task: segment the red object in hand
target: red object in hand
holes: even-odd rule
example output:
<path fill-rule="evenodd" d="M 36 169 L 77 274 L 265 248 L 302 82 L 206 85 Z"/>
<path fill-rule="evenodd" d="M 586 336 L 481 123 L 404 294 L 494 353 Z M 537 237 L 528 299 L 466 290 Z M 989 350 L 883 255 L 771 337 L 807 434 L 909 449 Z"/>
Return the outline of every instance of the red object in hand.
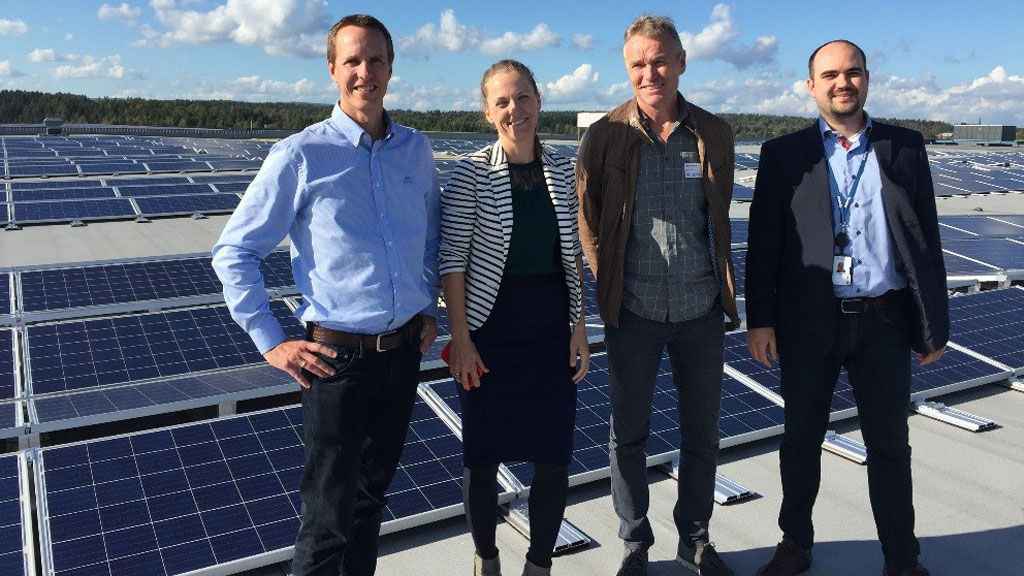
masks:
<path fill-rule="evenodd" d="M 440 357 L 446 364 L 451 365 L 450 356 L 452 343 L 453 342 L 449 341 L 440 353 Z M 477 364 L 476 368 L 478 376 L 482 376 L 484 373 L 480 366 Z"/>

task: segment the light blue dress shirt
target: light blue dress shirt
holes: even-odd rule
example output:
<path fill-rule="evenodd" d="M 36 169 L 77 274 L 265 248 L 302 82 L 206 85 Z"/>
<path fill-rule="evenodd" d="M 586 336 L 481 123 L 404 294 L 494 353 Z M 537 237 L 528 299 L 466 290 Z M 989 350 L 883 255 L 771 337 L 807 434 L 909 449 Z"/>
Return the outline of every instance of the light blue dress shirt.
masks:
<path fill-rule="evenodd" d="M 233 318 L 250 335 L 262 354 L 286 339 L 284 331 L 272 313 L 258 263 L 288 235 L 291 240 L 291 261 L 295 283 L 304 300 L 295 313 L 300 320 L 347 332 L 375 335 L 400 327 L 420 312 L 435 317 L 439 290 L 438 254 L 440 212 L 438 179 L 428 138 L 415 130 L 395 124 L 385 112 L 386 136 L 376 141 L 336 105 L 331 117 L 275 144 L 213 248 L 213 266 L 224 287 L 224 296 Z"/>
<path fill-rule="evenodd" d="M 851 285 L 834 286 L 835 295 L 840 298 L 859 298 L 880 296 L 890 290 L 903 288 L 907 285 L 902 276 L 898 273 L 884 209 L 880 172 L 874 148 L 868 149 L 869 138 L 872 122 L 868 116 L 865 128 L 850 138 L 850 149 L 846 151 L 836 138 L 840 133 L 831 129 L 823 118 L 819 116 L 819 128 L 822 134 L 825 153 L 830 168 L 841 193 L 847 194 L 862 162 L 866 162 L 852 201 L 849 205 L 847 233 L 851 241 L 842 253 L 853 257 L 853 281 Z M 835 193 L 830 187 L 834 234 L 838 235 L 841 230 L 841 209 Z M 839 247 L 834 247 L 835 254 L 839 254 Z"/>

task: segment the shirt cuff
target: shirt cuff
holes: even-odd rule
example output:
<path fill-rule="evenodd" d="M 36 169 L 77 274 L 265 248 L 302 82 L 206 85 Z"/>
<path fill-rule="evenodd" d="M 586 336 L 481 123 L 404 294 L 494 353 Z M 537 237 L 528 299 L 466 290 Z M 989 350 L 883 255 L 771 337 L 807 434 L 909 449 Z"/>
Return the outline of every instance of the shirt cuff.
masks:
<path fill-rule="evenodd" d="M 265 354 L 283 341 L 287 339 L 284 331 L 276 319 L 273 319 L 253 327 L 249 330 L 249 334 L 261 354 Z"/>

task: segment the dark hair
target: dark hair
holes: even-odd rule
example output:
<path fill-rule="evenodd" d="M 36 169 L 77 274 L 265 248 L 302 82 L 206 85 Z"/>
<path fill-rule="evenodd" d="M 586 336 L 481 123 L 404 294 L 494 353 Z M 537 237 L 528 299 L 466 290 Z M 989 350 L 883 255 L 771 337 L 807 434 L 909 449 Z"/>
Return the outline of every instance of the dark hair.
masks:
<path fill-rule="evenodd" d="M 685 53 L 678 33 L 671 18 L 664 16 L 646 14 L 642 14 L 635 19 L 627 29 L 624 34 L 624 42 L 628 42 L 632 37 L 638 35 L 648 38 L 652 38 L 668 40 L 678 51 L 679 56 Z"/>
<path fill-rule="evenodd" d="M 335 38 L 339 30 L 348 26 L 355 26 L 365 28 L 376 29 L 382 33 L 386 41 L 389 64 L 393 64 L 394 60 L 394 50 L 392 38 L 386 27 L 376 18 L 370 15 L 362 14 L 353 14 L 344 17 L 334 24 L 328 33 L 327 38 L 327 59 L 329 63 L 333 63 L 335 56 Z"/>
<path fill-rule="evenodd" d="M 510 72 L 515 72 L 527 78 L 534 90 L 535 94 L 539 97 L 539 91 L 532 71 L 524 64 L 516 60 L 505 59 L 492 64 L 484 73 L 480 84 L 481 96 L 486 107 L 486 83 L 495 75 L 499 73 Z"/>
<path fill-rule="evenodd" d="M 814 73 L 813 63 L 816 56 L 820 50 L 829 45 L 835 43 L 844 43 L 856 49 L 860 56 L 865 70 L 867 70 L 866 56 L 863 50 L 857 45 L 849 40 L 841 39 L 834 39 L 836 40 L 831 40 L 821 45 L 813 51 L 808 60 L 808 70 L 809 78 L 813 79 Z"/>

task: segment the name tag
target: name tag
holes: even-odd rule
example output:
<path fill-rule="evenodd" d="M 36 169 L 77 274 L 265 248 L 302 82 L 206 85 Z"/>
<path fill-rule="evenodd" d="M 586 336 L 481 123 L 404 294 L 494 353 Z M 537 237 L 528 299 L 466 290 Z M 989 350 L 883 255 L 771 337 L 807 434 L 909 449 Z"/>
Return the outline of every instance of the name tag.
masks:
<path fill-rule="evenodd" d="M 834 256 L 832 268 L 832 281 L 834 286 L 847 286 L 852 284 L 853 269 L 851 256 L 838 256 Z"/>
<path fill-rule="evenodd" d="M 688 179 L 697 178 L 701 178 L 702 175 L 701 170 L 701 165 L 696 162 L 688 162 L 684 164 L 684 177 Z"/>

